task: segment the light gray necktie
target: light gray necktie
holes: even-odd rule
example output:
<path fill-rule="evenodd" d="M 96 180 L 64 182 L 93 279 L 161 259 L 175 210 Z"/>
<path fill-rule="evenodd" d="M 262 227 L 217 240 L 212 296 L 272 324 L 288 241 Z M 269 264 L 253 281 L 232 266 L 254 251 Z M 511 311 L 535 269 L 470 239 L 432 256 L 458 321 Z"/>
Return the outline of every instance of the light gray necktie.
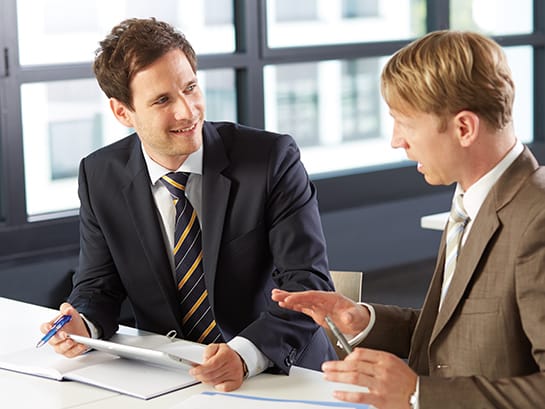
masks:
<path fill-rule="evenodd" d="M 440 308 L 450 285 L 456 266 L 458 255 L 461 245 L 464 230 L 470 219 L 467 214 L 463 206 L 463 194 L 457 194 L 454 200 L 449 218 L 446 241 L 446 252 L 444 273 L 442 286 Z"/>

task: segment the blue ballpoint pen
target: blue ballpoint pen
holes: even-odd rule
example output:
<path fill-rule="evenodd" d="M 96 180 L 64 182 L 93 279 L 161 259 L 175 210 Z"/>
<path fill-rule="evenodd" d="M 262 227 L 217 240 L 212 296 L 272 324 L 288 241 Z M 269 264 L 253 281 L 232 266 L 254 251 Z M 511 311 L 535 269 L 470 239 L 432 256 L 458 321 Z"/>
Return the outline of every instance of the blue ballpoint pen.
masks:
<path fill-rule="evenodd" d="M 45 334 L 41 340 L 37 343 L 36 348 L 38 348 L 42 346 L 51 338 L 67 323 L 72 319 L 71 315 L 63 315 L 57 319 L 53 324 L 53 327 Z"/>

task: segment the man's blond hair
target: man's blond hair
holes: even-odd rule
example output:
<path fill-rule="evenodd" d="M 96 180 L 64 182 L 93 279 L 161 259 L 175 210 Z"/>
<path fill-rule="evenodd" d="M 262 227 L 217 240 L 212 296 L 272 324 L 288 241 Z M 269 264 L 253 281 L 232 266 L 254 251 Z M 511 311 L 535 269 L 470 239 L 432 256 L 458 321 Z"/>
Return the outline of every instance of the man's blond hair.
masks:
<path fill-rule="evenodd" d="M 514 85 L 504 52 L 500 46 L 493 40 L 477 33 L 444 30 L 430 33 L 416 40 L 400 50 L 388 61 L 381 75 L 381 93 L 391 109 L 406 113 L 413 111 L 434 114 L 442 119 L 467 109 L 477 114 L 496 130 L 501 130 L 512 121 L 512 109 L 514 97 Z"/>

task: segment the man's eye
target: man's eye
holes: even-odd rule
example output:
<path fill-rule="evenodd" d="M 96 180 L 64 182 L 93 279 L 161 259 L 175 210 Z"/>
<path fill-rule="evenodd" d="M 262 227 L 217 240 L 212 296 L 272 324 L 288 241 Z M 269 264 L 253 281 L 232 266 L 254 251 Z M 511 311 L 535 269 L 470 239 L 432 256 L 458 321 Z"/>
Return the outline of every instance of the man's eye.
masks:
<path fill-rule="evenodd" d="M 156 104 L 160 104 L 158 105 L 166 103 L 168 100 L 168 98 L 166 97 L 162 97 L 158 99 L 153 103 Z"/>
<path fill-rule="evenodd" d="M 190 92 L 194 91 L 197 85 L 196 84 L 192 84 L 190 85 L 186 88 L 186 92 Z"/>

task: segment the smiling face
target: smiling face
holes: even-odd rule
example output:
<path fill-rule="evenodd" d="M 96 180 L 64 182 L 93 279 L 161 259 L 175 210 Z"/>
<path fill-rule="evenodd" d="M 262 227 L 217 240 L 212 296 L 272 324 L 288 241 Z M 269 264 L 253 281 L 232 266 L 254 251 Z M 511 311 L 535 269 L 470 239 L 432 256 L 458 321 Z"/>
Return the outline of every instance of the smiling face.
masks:
<path fill-rule="evenodd" d="M 183 52 L 177 48 L 168 52 L 153 63 L 134 75 L 130 85 L 134 110 L 114 98 L 110 98 L 110 104 L 116 118 L 126 126 L 134 128 L 138 135 L 146 151 L 154 161 L 169 169 L 176 170 L 184 162 L 188 155 L 198 150 L 202 144 L 202 132 L 205 110 L 204 98 L 201 90 L 198 85 L 196 75 Z"/>
<path fill-rule="evenodd" d="M 460 165 L 459 160 L 461 147 L 458 141 L 453 120 L 446 119 L 446 127 L 437 115 L 413 112 L 404 113 L 391 109 L 391 114 L 394 120 L 394 126 L 391 144 L 392 148 L 401 148 L 405 149 L 408 159 L 418 162 L 417 170 L 424 175 L 426 181 L 432 185 L 449 185 L 459 180 Z"/>

